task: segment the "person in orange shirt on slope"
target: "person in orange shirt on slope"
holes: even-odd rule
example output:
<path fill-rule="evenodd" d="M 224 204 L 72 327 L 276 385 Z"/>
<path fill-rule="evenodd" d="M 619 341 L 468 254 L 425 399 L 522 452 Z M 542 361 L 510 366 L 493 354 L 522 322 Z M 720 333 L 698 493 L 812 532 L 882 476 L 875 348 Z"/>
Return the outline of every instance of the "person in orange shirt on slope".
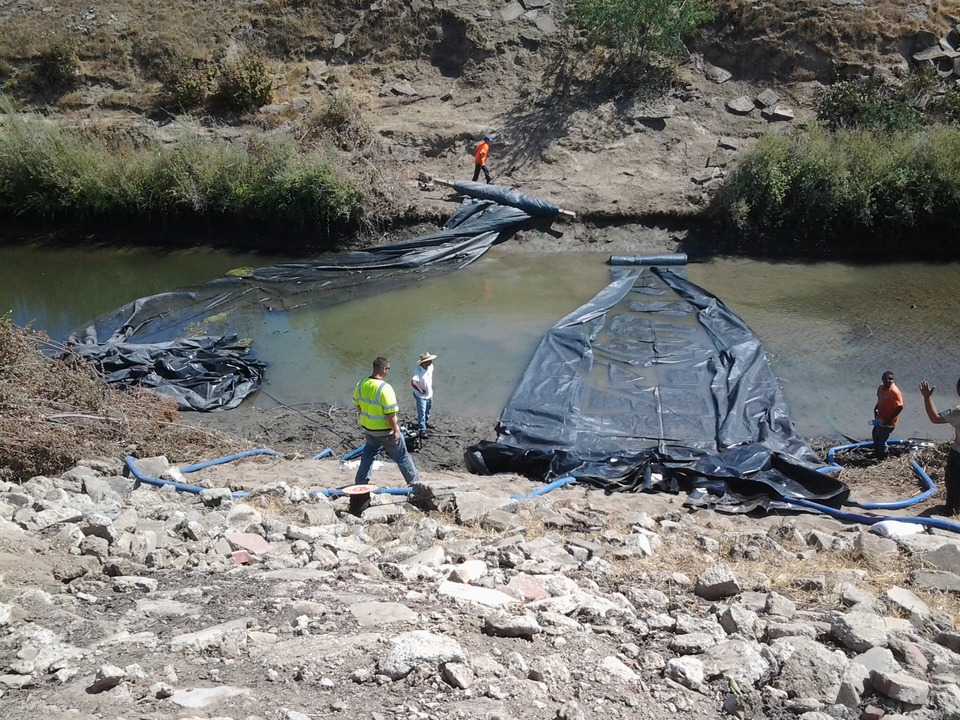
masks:
<path fill-rule="evenodd" d="M 486 165 L 487 158 L 492 140 L 492 136 L 486 135 L 481 142 L 477 146 L 474 153 L 475 164 L 475 168 L 473 176 L 473 182 L 477 182 L 481 171 L 483 171 L 487 184 L 492 183 L 492 176 Z"/>

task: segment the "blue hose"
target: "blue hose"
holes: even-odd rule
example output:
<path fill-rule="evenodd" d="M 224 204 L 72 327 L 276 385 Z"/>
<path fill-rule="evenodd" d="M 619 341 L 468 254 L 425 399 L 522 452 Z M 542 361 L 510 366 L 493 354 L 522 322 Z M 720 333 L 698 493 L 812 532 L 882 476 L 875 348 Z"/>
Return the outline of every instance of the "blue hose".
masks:
<path fill-rule="evenodd" d="M 282 457 L 283 453 L 267 449 L 254 449 L 191 465 L 178 468 L 180 472 L 185 473 L 193 472 L 208 467 L 233 461 L 244 457 L 256 455 L 269 455 Z"/>
<path fill-rule="evenodd" d="M 577 478 L 570 476 L 564 476 L 526 495 L 517 494 L 511 495 L 511 499 L 521 499 L 540 496 L 560 487 L 577 482 Z"/>
<path fill-rule="evenodd" d="M 360 454 L 365 449 L 365 444 L 345 454 L 342 458 L 343 461 L 347 461 Z"/>
<path fill-rule="evenodd" d="M 135 459 L 131 456 L 125 457 L 125 463 L 137 480 L 148 485 L 159 486 L 171 486 L 180 491 L 198 494 L 205 488 L 189 485 L 180 482 L 163 480 L 142 474 L 136 465 Z"/>
<path fill-rule="evenodd" d="M 911 460 L 910 463 L 912 468 L 917 476 L 924 484 L 927 489 L 920 494 L 902 501 L 886 502 L 866 502 L 862 503 L 854 501 L 847 501 L 847 505 L 853 506 L 865 509 L 899 509 L 911 506 L 919 503 L 933 495 L 936 491 L 936 487 L 932 480 L 923 469 L 915 460 Z"/>
<path fill-rule="evenodd" d="M 335 454 L 331 448 L 326 448 L 318 453 L 312 457 L 313 460 L 317 460 L 328 456 L 332 456 Z"/>
<path fill-rule="evenodd" d="M 889 502 L 867 502 L 861 503 L 856 501 L 848 500 L 845 505 L 867 509 L 902 509 L 919 503 L 931 497 L 936 491 L 936 487 L 932 480 L 923 469 L 915 460 L 910 460 L 911 467 L 916 475 L 923 483 L 926 489 L 921 493 L 905 500 Z M 820 471 L 830 470 L 841 467 L 834 462 L 834 454 L 838 451 L 863 447 L 871 447 L 875 444 L 871 441 L 867 441 L 836 446 L 830 449 L 827 454 L 827 460 L 834 464 L 827 468 L 820 469 Z M 886 444 L 910 444 L 901 440 L 888 440 Z"/>
<path fill-rule="evenodd" d="M 787 503 L 818 511 L 838 519 L 870 525 L 887 520 L 914 524 L 960 533 L 960 523 L 937 518 L 888 516 L 884 517 L 875 517 L 848 512 L 800 498 L 786 498 L 782 498 Z M 910 465 L 916 475 L 923 483 L 926 489 L 921 493 L 905 500 L 889 502 L 868 502 L 846 501 L 844 505 L 866 509 L 902 509 L 919 503 L 936 493 L 936 486 L 927 473 L 915 460 L 911 460 Z M 834 455 L 837 451 L 874 445 L 872 441 L 835 446 L 828 451 L 827 458 L 833 465 L 820 471 L 835 469 L 839 467 L 834 460 Z M 901 440 L 888 440 L 886 444 L 910 444 Z"/>
<path fill-rule="evenodd" d="M 873 447 L 874 443 L 871 441 L 864 441 L 836 446 L 830 449 L 827 454 L 827 458 L 828 462 L 835 464 L 834 458 L 834 454 L 839 451 L 863 447 Z M 888 439 L 886 442 L 887 445 L 906 445 L 910 444 L 909 442 L 897 439 Z"/>
<path fill-rule="evenodd" d="M 895 516 L 877 517 L 851 513 L 800 498 L 786 498 L 782 501 L 821 512 L 835 518 L 869 525 L 888 520 L 921 525 L 960 533 L 960 524 L 936 518 L 916 517 L 899 517 Z"/>
<path fill-rule="evenodd" d="M 139 471 L 135 458 L 128 455 L 125 459 L 125 463 L 137 480 L 142 483 L 153 486 L 171 486 L 180 491 L 195 494 L 199 494 L 207 488 L 148 476 Z M 378 488 L 372 492 L 375 494 L 408 495 L 414 491 L 410 486 L 400 488 Z M 319 494 L 328 497 L 342 495 L 344 490 L 337 488 L 313 491 L 311 494 L 315 495 Z M 230 457 L 234 459 L 255 454 L 266 454 L 281 455 L 275 451 L 265 450 L 249 451 Z M 215 461 L 189 466 L 191 471 L 228 461 L 222 458 Z M 252 494 L 248 491 L 236 491 L 230 494 L 232 498 L 238 499 L 244 498 Z M 187 472 L 187 468 L 180 468 L 181 472 Z"/>

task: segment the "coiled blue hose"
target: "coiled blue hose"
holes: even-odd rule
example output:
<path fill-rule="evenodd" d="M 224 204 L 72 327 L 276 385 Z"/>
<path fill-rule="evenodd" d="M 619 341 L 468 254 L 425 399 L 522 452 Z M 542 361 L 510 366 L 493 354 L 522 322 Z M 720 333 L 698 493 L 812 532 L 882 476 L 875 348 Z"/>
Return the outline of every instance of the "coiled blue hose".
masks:
<path fill-rule="evenodd" d="M 858 507 L 864 509 L 900 509 L 917 504 L 927 499 L 936 492 L 936 487 L 932 480 L 923 469 L 915 460 L 911 460 L 910 465 L 914 472 L 924 485 L 926 489 L 921 493 L 905 500 L 889 502 L 860 502 L 848 500 L 845 504 L 849 506 Z M 835 464 L 834 457 L 836 452 L 851 449 L 863 447 L 871 447 L 875 444 L 870 441 L 835 446 L 827 452 L 827 461 L 833 464 L 828 470 L 842 467 Z M 906 441 L 893 439 L 887 441 L 887 444 L 902 445 L 911 444 Z"/>
<path fill-rule="evenodd" d="M 857 514 L 841 510 L 800 498 L 784 498 L 784 502 L 817 511 L 841 520 L 870 525 L 887 520 L 914 524 L 960 533 L 960 524 L 940 518 L 887 516 L 877 517 Z M 848 500 L 844 505 L 866 509 L 902 509 L 919 503 L 936 493 L 936 486 L 927 473 L 915 460 L 911 460 L 910 464 L 913 471 L 923 483 L 926 489 L 921 493 L 905 500 L 889 502 L 860 502 Z M 874 446 L 872 441 L 835 446 L 827 452 L 827 460 L 833 465 L 820 471 L 840 468 L 834 461 L 834 455 L 838 451 L 862 447 Z M 888 440 L 886 444 L 911 444 L 907 441 L 896 440 Z"/>

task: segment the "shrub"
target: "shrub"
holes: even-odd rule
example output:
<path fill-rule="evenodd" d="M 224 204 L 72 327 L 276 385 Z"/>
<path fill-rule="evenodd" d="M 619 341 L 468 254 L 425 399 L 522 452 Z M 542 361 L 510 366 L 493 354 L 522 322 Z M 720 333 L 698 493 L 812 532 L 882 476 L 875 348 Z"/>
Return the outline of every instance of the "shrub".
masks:
<path fill-rule="evenodd" d="M 303 137 L 313 139 L 320 137 L 330 138 L 340 149 L 349 150 L 364 146 L 371 140 L 372 134 L 368 126 L 364 123 L 361 108 L 354 97 L 340 93 L 330 92 L 304 122 Z"/>
<path fill-rule="evenodd" d="M 356 222 L 363 197 L 358 187 L 338 174 L 332 164 L 314 154 L 290 164 L 274 177 L 268 191 L 259 199 L 266 203 L 265 208 L 270 213 L 278 213 L 301 228 L 321 228 L 328 231 Z"/>
<path fill-rule="evenodd" d="M 683 49 L 683 39 L 692 35 L 713 18 L 713 5 L 706 0 L 571 0 L 568 20 L 578 29 L 585 32 L 589 48 L 604 47 L 610 52 L 612 64 L 621 69 L 645 65 L 651 55 L 671 55 Z"/>
<path fill-rule="evenodd" d="M 960 244 L 956 239 L 960 233 L 960 128 L 938 126 L 919 132 L 888 133 L 865 130 L 841 130 L 831 134 L 820 129 L 793 139 L 768 134 L 746 155 L 715 198 L 713 208 L 723 226 L 738 231 L 743 239 L 771 241 L 782 247 L 826 255 L 861 256 L 887 252 L 932 257 L 956 257 Z"/>
<path fill-rule="evenodd" d="M 58 40 L 51 45 L 47 50 L 41 52 L 33 69 L 33 81 L 37 90 L 64 90 L 73 86 L 76 82 L 81 69 L 74 46 L 66 41 Z"/>
<path fill-rule="evenodd" d="M 927 109 L 933 119 L 944 124 L 955 124 L 960 125 L 960 84 L 954 84 L 943 94 L 933 99 L 929 104 Z"/>
<path fill-rule="evenodd" d="M 267 228 L 274 234 L 298 232 L 315 239 L 318 229 L 341 231 L 361 218 L 366 197 L 360 186 L 342 173 L 331 158 L 315 153 L 300 153 L 292 138 L 258 139 L 230 141 L 200 137 L 168 147 L 138 139 L 82 136 L 13 112 L 11 103 L 0 95 L 0 217 L 33 220 L 56 219 L 81 225 L 137 222 L 148 228 L 168 222 L 228 221 L 236 227 Z"/>
<path fill-rule="evenodd" d="M 164 87 L 162 101 L 167 109 L 189 111 L 203 106 L 214 92 L 217 78 L 215 67 L 204 61 L 179 58 L 168 63 L 162 74 Z"/>
<path fill-rule="evenodd" d="M 919 128 L 922 123 L 921 115 L 911 104 L 902 88 L 895 87 L 879 76 L 873 76 L 868 79 L 860 79 L 836 83 L 825 90 L 817 101 L 817 118 L 827 129 L 834 130 L 842 128 L 860 128 L 890 132 L 895 132 Z"/>
<path fill-rule="evenodd" d="M 0 480 L 24 481 L 36 475 L 59 475 L 85 456 L 117 456 L 134 446 L 136 456 L 143 457 L 172 451 L 195 457 L 209 457 L 211 450 L 233 449 L 225 437 L 188 428 L 177 422 L 179 414 L 174 403 L 150 392 L 109 387 L 85 361 L 68 353 L 61 359 L 51 358 L 40 350 L 60 350 L 45 335 L 14 325 L 7 315 L 0 318 Z"/>
<path fill-rule="evenodd" d="M 262 59 L 252 55 L 244 55 L 224 67 L 220 73 L 217 83 L 216 99 L 225 109 L 235 112 L 248 112 L 269 103 L 274 89 L 273 79 Z"/>

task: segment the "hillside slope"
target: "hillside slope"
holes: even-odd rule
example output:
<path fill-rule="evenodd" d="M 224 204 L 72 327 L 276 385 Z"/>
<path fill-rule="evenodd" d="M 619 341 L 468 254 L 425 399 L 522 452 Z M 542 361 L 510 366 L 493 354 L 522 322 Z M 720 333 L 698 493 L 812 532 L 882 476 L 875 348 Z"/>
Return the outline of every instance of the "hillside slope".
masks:
<path fill-rule="evenodd" d="M 326 144 L 350 170 L 378 189 L 376 212 L 382 217 L 439 216 L 442 193 L 414 193 L 419 171 L 440 178 L 468 178 L 473 169 L 468 150 L 485 133 L 496 137 L 489 164 L 497 179 L 595 217 L 681 217 L 697 213 L 744 149 L 764 131 L 793 132 L 809 123 L 821 83 L 875 71 L 904 71 L 913 52 L 946 35 L 956 21 L 944 0 L 918 5 L 799 2 L 719 2 L 717 20 L 694 44 L 675 72 L 661 72 L 614 92 L 595 80 L 595 67 L 563 20 L 562 5 L 546 0 L 465 3 L 424 1 L 330 4 L 276 0 L 254 3 L 196 2 L 58 3 L 54 6 L 20 0 L 0 9 L 0 71 L 8 90 L 26 107 L 101 133 L 146 134 L 170 141 L 198 133 L 289 133 L 305 144 Z M 276 82 L 272 103 L 243 117 L 175 112 L 160 80 L 232 60 L 249 52 L 265 58 Z M 66 83 L 49 81 L 66 71 Z"/>

